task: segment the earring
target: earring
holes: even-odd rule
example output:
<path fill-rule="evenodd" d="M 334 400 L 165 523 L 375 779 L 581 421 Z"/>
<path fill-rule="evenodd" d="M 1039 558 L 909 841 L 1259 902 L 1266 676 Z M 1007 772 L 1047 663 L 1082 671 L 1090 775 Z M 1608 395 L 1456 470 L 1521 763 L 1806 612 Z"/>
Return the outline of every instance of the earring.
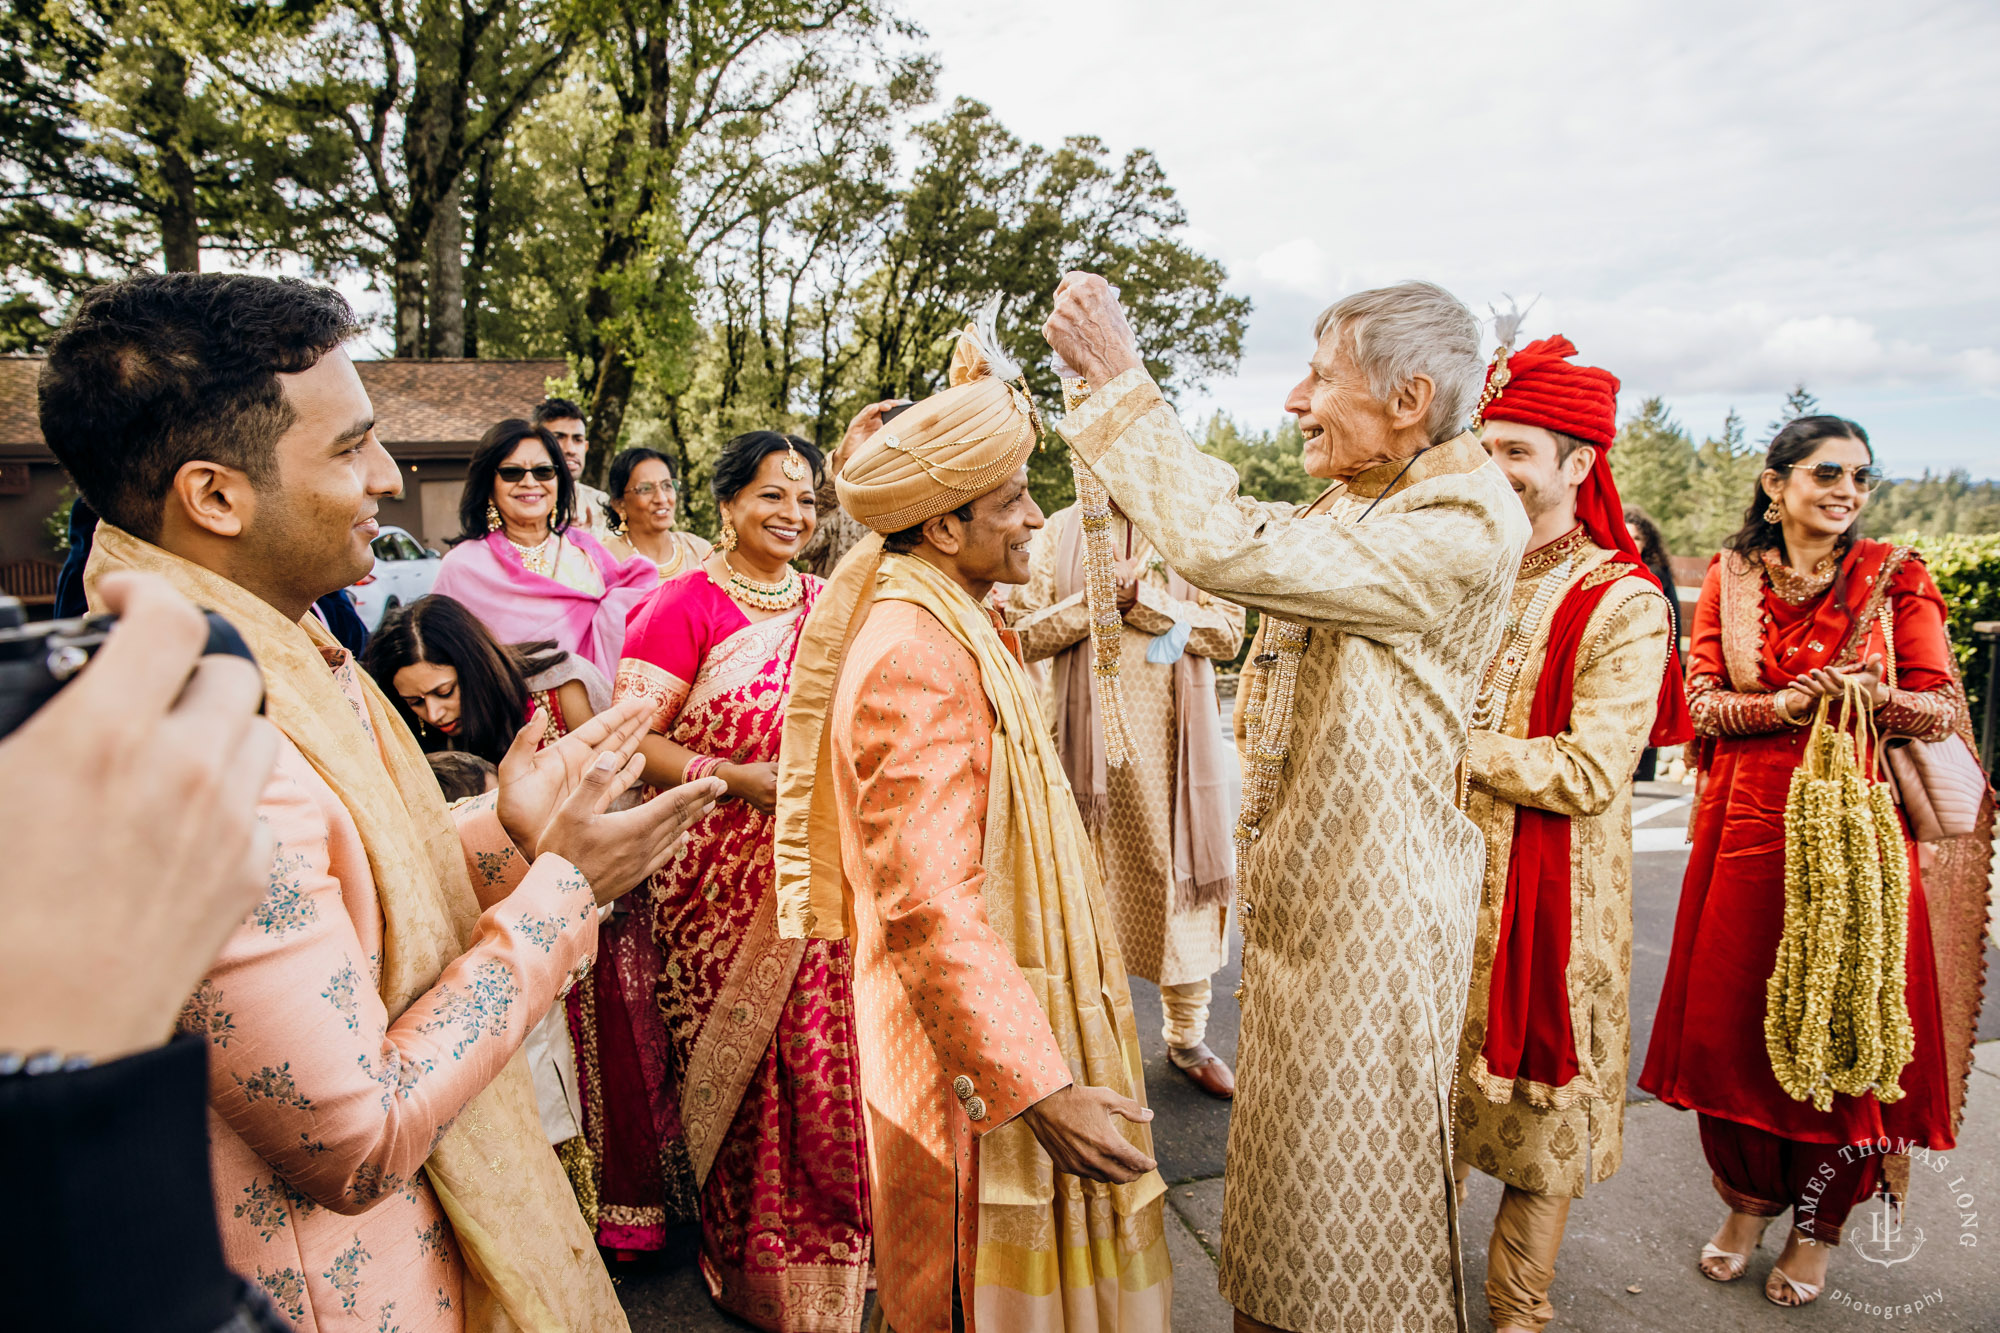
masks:
<path fill-rule="evenodd" d="M 722 520 L 719 546 L 724 553 L 730 552 L 737 548 L 738 534 L 730 520 L 725 516 Z"/>
<path fill-rule="evenodd" d="M 500 531 L 504 525 L 502 518 L 495 504 L 489 500 L 486 513 L 486 518 L 489 532 Z"/>
<path fill-rule="evenodd" d="M 1782 517 L 1781 512 L 1775 500 L 1772 500 L 1763 513 L 1763 518 L 1766 523 L 1777 525 Z"/>

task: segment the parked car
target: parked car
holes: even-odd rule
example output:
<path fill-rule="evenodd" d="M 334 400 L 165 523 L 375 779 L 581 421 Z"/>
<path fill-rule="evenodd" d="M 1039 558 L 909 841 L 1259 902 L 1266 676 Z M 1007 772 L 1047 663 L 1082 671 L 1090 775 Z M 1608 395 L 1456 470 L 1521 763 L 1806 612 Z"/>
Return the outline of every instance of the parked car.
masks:
<path fill-rule="evenodd" d="M 383 527 L 371 544 L 377 562 L 371 571 L 348 590 L 363 621 L 372 633 L 380 624 L 387 611 L 414 601 L 430 592 L 441 564 L 441 553 L 424 547 L 406 531 L 395 527 Z"/>

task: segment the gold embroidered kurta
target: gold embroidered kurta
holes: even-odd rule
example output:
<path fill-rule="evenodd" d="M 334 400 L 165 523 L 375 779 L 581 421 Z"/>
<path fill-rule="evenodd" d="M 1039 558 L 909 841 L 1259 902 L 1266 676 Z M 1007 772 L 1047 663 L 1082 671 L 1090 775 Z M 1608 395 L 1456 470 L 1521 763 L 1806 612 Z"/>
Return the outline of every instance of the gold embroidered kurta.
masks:
<path fill-rule="evenodd" d="M 1486 836 L 1487 857 L 1454 1111 L 1458 1159 L 1523 1191 L 1577 1197 L 1618 1170 L 1622 1155 L 1622 1125 L 1630 1041 L 1629 999 L 1632 937 L 1631 777 L 1652 727 L 1671 629 L 1666 601 L 1651 580 L 1603 568 L 1613 553 L 1592 543 L 1581 528 L 1526 555 L 1510 603 L 1507 654 L 1519 633 L 1519 670 L 1508 689 L 1499 655 L 1488 668 L 1485 685 L 1489 726 L 1470 733 L 1467 812 Z M 1508 1100 L 1494 1102 L 1472 1075 L 1484 1043 L 1495 940 L 1505 896 L 1516 811 L 1520 804 L 1571 816 L 1571 941 L 1566 978 L 1579 1074 L 1560 1094 L 1514 1087 Z M 1577 654 L 1569 727 L 1556 736 L 1524 738 L 1546 659 L 1552 621 L 1563 598 L 1606 581 L 1614 581 L 1590 615 Z"/>
<path fill-rule="evenodd" d="M 1149 564 L 1140 576 L 1137 604 L 1125 615 L 1120 658 L 1126 717 L 1142 760 L 1107 770 L 1110 804 L 1104 824 L 1091 832 L 1128 973 L 1159 984 L 1176 985 L 1208 979 L 1224 962 L 1227 902 L 1171 910 L 1174 793 L 1178 731 L 1174 666 L 1147 661 L 1149 643 L 1179 622 L 1190 626 L 1185 652 L 1226 662 L 1241 648 L 1245 616 L 1242 608 L 1200 592 L 1192 602 L 1171 597 L 1165 572 Z M 1078 510 L 1072 505 L 1052 515 L 1035 541 L 1028 584 L 1014 590 L 1007 605 L 1028 663 L 1041 662 L 1090 638 L 1090 615 L 1084 592 L 1056 597 L 1056 564 L 1065 528 L 1078 522 Z M 1112 516 L 1113 550 L 1144 557 L 1151 548 L 1122 515 Z M 1052 720 L 1062 701 L 1054 698 L 1045 672 L 1041 682 L 1045 711 Z"/>
<path fill-rule="evenodd" d="M 1288 1330 L 1452 1330 L 1462 1327 L 1448 1108 L 1470 967 L 1484 847 L 1477 828 L 1457 808 L 1456 776 L 1480 673 L 1499 645 L 1509 595 L 1530 529 L 1517 497 L 1469 434 L 1429 448 L 1397 479 L 1398 465 L 1366 471 L 1309 511 L 1240 498 L 1233 469 L 1198 451 L 1145 373 L 1134 369 L 1104 385 L 1060 427 L 1144 535 L 1183 578 L 1221 598 L 1311 626 L 1299 671 L 1290 758 L 1260 838 L 1238 871 L 1244 899 L 1243 1022 L 1227 1164 L 1220 1280 L 1223 1295 L 1249 1316 Z"/>

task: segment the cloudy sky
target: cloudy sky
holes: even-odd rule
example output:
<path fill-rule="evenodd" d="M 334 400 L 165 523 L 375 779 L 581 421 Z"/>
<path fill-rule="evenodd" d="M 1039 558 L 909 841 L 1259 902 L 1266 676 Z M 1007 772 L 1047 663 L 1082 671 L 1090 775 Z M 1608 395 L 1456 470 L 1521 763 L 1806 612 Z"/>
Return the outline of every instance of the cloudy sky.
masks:
<path fill-rule="evenodd" d="M 1828 409 L 1863 422 L 1893 474 L 1957 467 L 2000 478 L 2000 4 L 1829 0 L 1574 0 L 1017 0 L 987 5 L 904 0 L 943 63 L 942 94 L 985 100 L 1017 134 L 1047 144 L 1077 132 L 1156 151 L 1187 207 L 1195 245 L 1220 259 L 1256 305 L 1241 371 L 1184 406 L 1223 409 L 1258 427 L 1273 425 L 1307 355 L 1311 317 L 1339 294 L 1412 276 L 1438 280 L 1482 311 L 1508 293 L 1534 306 L 1526 335 L 1562 332 L 1623 379 L 1622 410 L 1658 393 L 1697 434 L 1716 431 L 1733 404 L 1757 440 L 1793 383 L 1803 380 Z"/>

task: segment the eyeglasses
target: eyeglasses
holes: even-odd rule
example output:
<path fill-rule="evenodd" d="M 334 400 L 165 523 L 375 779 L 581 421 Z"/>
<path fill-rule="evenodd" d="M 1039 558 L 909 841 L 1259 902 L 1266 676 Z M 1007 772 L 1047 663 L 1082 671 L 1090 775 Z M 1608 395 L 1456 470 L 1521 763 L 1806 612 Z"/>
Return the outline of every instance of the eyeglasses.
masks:
<path fill-rule="evenodd" d="M 629 487 L 627 493 L 643 500 L 650 500 L 657 494 L 673 494 L 673 486 L 669 483 L 644 483 L 634 487 Z"/>
<path fill-rule="evenodd" d="M 556 468 L 550 464 L 542 464 L 529 467 L 514 465 L 502 465 L 497 470 L 498 478 L 510 485 L 517 485 L 531 474 L 536 481 L 545 482 L 554 480 L 558 474 Z"/>
<path fill-rule="evenodd" d="M 1855 487 L 1862 491 L 1870 491 L 1884 480 L 1884 474 L 1880 468 L 1870 465 L 1858 465 L 1850 468 L 1833 462 L 1825 462 L 1811 465 L 1797 463 L 1784 465 L 1787 471 L 1803 470 L 1821 487 L 1830 487 L 1838 483 L 1843 474 L 1851 473 Z"/>

